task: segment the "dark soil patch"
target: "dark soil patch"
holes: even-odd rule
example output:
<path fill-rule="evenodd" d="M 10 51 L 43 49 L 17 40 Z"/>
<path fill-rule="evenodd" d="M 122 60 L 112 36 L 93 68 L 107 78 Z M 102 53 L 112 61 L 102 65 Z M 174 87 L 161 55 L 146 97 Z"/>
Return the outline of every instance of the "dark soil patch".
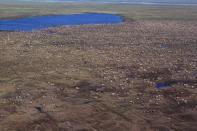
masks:
<path fill-rule="evenodd" d="M 103 87 L 99 85 L 95 85 L 87 82 L 81 82 L 77 84 L 76 87 L 77 88 L 79 89 L 79 92 L 92 92 L 90 91 L 95 92 L 103 92 Z"/>

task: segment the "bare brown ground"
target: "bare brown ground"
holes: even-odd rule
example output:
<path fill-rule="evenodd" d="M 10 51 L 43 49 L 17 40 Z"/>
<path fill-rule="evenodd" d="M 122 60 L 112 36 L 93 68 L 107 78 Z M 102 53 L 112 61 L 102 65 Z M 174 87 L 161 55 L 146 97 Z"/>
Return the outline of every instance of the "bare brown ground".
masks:
<path fill-rule="evenodd" d="M 197 36 L 197 25 L 195 21 L 191 22 L 171 21 L 139 21 L 117 25 L 106 25 L 70 27 L 51 29 L 44 31 L 31 32 L 27 33 L 19 32 L 0 32 L 0 130 L 3 131 L 172 131 L 197 131 Z M 163 89 L 158 89 L 154 87 L 157 82 L 170 82 L 170 87 Z"/>

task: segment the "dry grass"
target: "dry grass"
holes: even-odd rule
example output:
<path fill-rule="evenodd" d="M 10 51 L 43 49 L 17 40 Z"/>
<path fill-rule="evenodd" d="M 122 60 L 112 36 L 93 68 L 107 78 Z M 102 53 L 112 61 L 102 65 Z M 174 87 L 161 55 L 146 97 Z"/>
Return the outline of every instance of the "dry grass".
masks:
<path fill-rule="evenodd" d="M 12 3 L 8 4 L 0 4 L 0 19 L 15 18 L 29 16 L 45 15 L 66 14 L 74 13 L 93 12 L 115 13 L 122 15 L 128 19 L 143 20 L 151 19 L 150 20 L 154 19 L 155 20 L 197 20 L 197 7 L 195 6 L 170 6 L 148 5 L 143 5 L 121 4 L 97 4 L 69 3 L 60 3 L 62 4 L 54 3 L 50 4 L 50 3 L 45 4 L 41 3 L 30 3 L 32 4 L 25 3 L 21 4 L 17 3 Z"/>
<path fill-rule="evenodd" d="M 123 131 L 152 130 L 196 130 L 197 110 L 196 78 L 197 68 L 197 37 L 196 22 L 168 21 L 142 21 L 126 23 L 118 25 L 109 25 L 65 27 L 49 29 L 49 30 L 25 33 L 21 32 L 0 32 L 0 101 L 0 128 L 2 131 L 13 130 L 27 131 L 34 130 L 49 131 L 47 130 L 59 131 L 72 130 L 76 131 L 87 130 L 93 131 L 100 130 Z M 170 88 L 163 89 L 155 89 L 155 82 L 174 81 Z M 41 111 L 37 109 L 34 107 L 41 107 Z M 164 42 L 165 47 L 161 47 Z"/>

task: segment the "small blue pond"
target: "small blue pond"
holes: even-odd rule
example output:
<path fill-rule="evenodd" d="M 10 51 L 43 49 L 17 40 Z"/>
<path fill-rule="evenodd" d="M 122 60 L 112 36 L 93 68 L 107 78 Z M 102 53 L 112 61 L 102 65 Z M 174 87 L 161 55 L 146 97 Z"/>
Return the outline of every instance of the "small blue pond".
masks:
<path fill-rule="evenodd" d="M 155 87 L 159 89 L 166 88 L 171 86 L 171 84 L 166 82 L 159 82 L 161 83 L 156 83 Z"/>
<path fill-rule="evenodd" d="M 34 30 L 45 29 L 49 27 L 54 27 L 66 25 L 74 25 L 93 24 L 115 24 L 120 23 L 123 21 L 121 16 L 112 14 L 96 13 L 85 13 L 83 14 L 79 14 L 61 15 L 55 15 L 43 16 L 39 16 L 23 18 L 8 20 L 0 20 L 0 30 L 3 31 L 30 31 Z"/>

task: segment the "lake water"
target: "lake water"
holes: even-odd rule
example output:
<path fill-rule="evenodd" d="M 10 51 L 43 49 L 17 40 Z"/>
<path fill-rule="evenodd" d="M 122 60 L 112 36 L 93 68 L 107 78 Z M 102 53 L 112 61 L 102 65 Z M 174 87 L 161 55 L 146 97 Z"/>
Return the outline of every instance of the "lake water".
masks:
<path fill-rule="evenodd" d="M 3 31 L 30 31 L 34 30 L 45 29 L 50 27 L 54 27 L 68 25 L 75 25 L 94 24 L 117 24 L 122 22 L 123 20 L 121 16 L 113 14 L 95 13 L 85 13 L 83 14 L 77 14 L 61 15 L 57 15 L 41 16 L 29 17 L 16 19 L 8 20 L 0 20 L 0 30 Z"/>

